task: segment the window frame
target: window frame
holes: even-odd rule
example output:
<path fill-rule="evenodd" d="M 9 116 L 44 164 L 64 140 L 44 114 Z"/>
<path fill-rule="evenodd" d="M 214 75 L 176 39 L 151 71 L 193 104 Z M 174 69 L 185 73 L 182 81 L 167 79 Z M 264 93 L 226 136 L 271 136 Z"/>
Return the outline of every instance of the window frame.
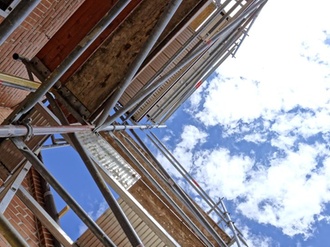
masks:
<path fill-rule="evenodd" d="M 8 6 L 6 10 L 4 10 L 0 9 L 0 16 L 4 17 L 5 18 L 11 13 L 21 0 L 13 0 L 11 4 Z"/>

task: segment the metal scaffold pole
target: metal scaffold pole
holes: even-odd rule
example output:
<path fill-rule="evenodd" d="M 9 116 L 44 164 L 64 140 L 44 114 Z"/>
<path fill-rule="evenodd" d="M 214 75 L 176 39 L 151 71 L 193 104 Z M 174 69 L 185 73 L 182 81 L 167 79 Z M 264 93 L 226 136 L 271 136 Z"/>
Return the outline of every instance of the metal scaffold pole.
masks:
<path fill-rule="evenodd" d="M 3 73 L 0 73 L 0 83 L 1 85 L 14 88 L 29 91 L 35 91 L 40 85 L 40 83 L 39 83 L 22 78 L 15 76 Z"/>
<path fill-rule="evenodd" d="M 173 155 L 157 137 L 152 133 L 151 132 L 152 137 L 148 135 L 147 136 L 151 141 L 161 152 L 171 163 L 177 170 L 187 181 L 196 191 L 205 201 L 211 208 L 214 204 L 215 204 L 211 198 L 208 195 L 197 183 L 194 179 L 185 169 Z M 223 214 L 222 211 L 220 215 L 219 213 L 220 218 L 225 221 L 225 219 Z"/>
<path fill-rule="evenodd" d="M 141 156 L 148 165 L 155 173 L 155 174 L 167 184 L 169 183 L 171 184 L 170 189 L 176 194 L 183 199 L 182 202 L 186 207 L 190 209 L 193 214 L 195 215 L 198 220 L 207 230 L 218 243 L 221 246 L 227 246 L 223 239 L 221 237 L 209 223 L 196 207 L 192 202 L 191 200 L 168 174 L 165 170 L 162 169 L 162 173 L 167 176 L 166 177 L 166 178 L 162 175 L 160 173 L 150 162 L 139 149 L 135 146 L 131 140 L 124 136 L 122 137 L 126 139 L 126 140 L 131 146 L 134 150 L 136 152 Z M 171 182 L 168 182 L 170 178 Z M 161 168 L 161 166 L 158 167 Z M 173 186 L 174 188 L 171 187 Z"/>
<path fill-rule="evenodd" d="M 107 27 L 121 12 L 127 5 L 131 0 L 121 0 L 112 8 L 94 28 L 76 47 L 70 54 L 69 56 L 65 58 L 63 62 L 59 65 L 41 85 L 36 91 L 28 96 L 17 109 L 21 109 L 13 115 L 9 121 L 11 123 L 15 122 L 20 119 L 22 115 L 28 112 L 52 87 L 64 74 L 68 69 L 81 55 L 95 40 Z"/>
<path fill-rule="evenodd" d="M 240 239 L 245 245 L 245 241 L 242 237 L 241 234 L 233 223 L 228 221 L 228 215 L 227 215 L 216 206 L 216 204 L 210 197 L 197 183 L 194 179 L 185 169 L 173 155 L 159 139 L 152 133 L 151 132 L 152 137 L 148 135 L 147 134 L 148 137 L 152 142 L 171 163 L 177 170 L 187 181 L 196 191 L 213 210 L 222 221 L 226 222 L 230 228 L 233 232 L 235 239 L 238 243 Z"/>
<path fill-rule="evenodd" d="M 104 232 L 91 218 L 83 209 L 70 195 L 62 186 L 51 174 L 44 165 L 38 158 L 25 144 L 21 139 L 17 138 L 11 138 L 11 140 L 18 150 L 29 160 L 32 165 L 38 172 L 54 189 L 70 207 L 77 215 L 103 244 L 108 247 L 112 247 L 116 246 L 111 240 Z"/>
<path fill-rule="evenodd" d="M 187 223 L 196 234 L 199 237 L 208 245 L 206 246 L 213 246 L 211 242 L 209 240 L 204 234 L 192 221 L 183 211 L 173 200 L 166 192 L 158 182 L 154 180 L 150 173 L 142 166 L 140 164 L 136 157 L 132 155 L 132 154 L 124 144 L 114 135 L 111 135 L 119 146 L 125 153 L 134 163 L 140 170 L 144 176 L 146 176 L 148 179 L 155 187 L 166 199 L 170 204 L 172 206 L 176 209 L 179 214 Z M 225 246 L 227 245 L 222 245 Z"/>
<path fill-rule="evenodd" d="M 57 223 L 33 197 L 26 190 L 23 186 L 22 187 L 21 185 L 17 191 L 17 195 L 22 202 L 29 208 L 40 221 L 49 231 L 52 234 L 54 246 L 61 247 L 72 247 L 73 242 L 71 238 L 63 231 Z"/>
<path fill-rule="evenodd" d="M 237 246 L 240 247 L 241 247 L 240 241 L 237 235 L 236 230 L 232 221 L 231 220 L 230 216 L 223 201 L 223 199 L 220 199 L 220 203 L 223 208 L 224 214 L 227 218 L 229 226 L 231 229 L 234 235 L 234 237 L 236 241 Z"/>
<path fill-rule="evenodd" d="M 143 247 L 143 244 L 126 216 L 124 212 L 110 190 L 101 174 L 96 165 L 93 161 L 88 152 L 84 147 L 75 133 L 67 134 L 67 141 L 71 143 L 76 150 L 80 156 L 93 179 L 106 201 L 113 213 L 115 217 L 125 233 L 133 247 Z M 53 110 L 59 119 L 62 124 L 69 124 L 67 119 L 57 103 L 52 97 L 48 97 Z"/>
<path fill-rule="evenodd" d="M 0 231 L 1 233 L 5 238 L 11 246 L 29 247 L 29 246 L 25 240 L 23 238 L 11 224 L 5 217 L 1 212 L 0 214 Z"/>
<path fill-rule="evenodd" d="M 250 23 L 251 19 L 255 18 L 256 13 L 252 15 L 252 17 L 247 20 L 239 29 L 233 31 L 228 38 L 226 43 L 218 43 L 216 48 L 212 51 L 210 55 L 210 59 L 199 68 L 189 77 L 185 83 L 181 85 L 180 89 L 176 91 L 174 95 L 178 95 L 186 88 L 186 84 L 194 82 L 194 80 L 199 79 L 198 81 L 201 83 L 208 78 L 229 55 L 236 50 L 237 50 L 236 46 L 230 48 L 233 44 L 242 34 L 245 27 Z M 177 108 L 180 105 L 187 100 L 190 95 L 198 88 L 192 86 L 191 89 L 184 93 L 180 100 L 174 104 L 170 110 L 163 116 L 162 116 L 160 121 L 155 121 L 161 123 L 167 120 L 173 113 Z M 163 112 L 162 111 L 173 102 L 169 100 L 152 115 L 153 120 L 158 118 Z M 226 55 L 222 55 L 227 51 Z"/>
<path fill-rule="evenodd" d="M 127 87 L 128 87 L 136 73 L 142 64 L 160 36 L 167 25 L 182 2 L 182 0 L 175 0 L 171 1 L 169 5 L 162 15 L 153 29 L 146 43 L 130 67 L 124 79 L 120 84 L 114 94 L 109 98 L 105 104 L 103 111 L 96 121 L 97 128 L 103 125 L 108 115 L 110 110 L 114 107 L 121 96 Z"/>
<path fill-rule="evenodd" d="M 208 20 L 204 23 L 202 25 L 198 30 L 198 31 L 193 34 L 182 46 L 169 60 L 167 60 L 165 64 L 158 70 L 156 74 L 152 76 L 149 80 L 141 89 L 142 90 L 143 90 L 148 87 L 157 79 L 159 79 L 160 75 L 166 71 L 166 70 L 172 62 L 176 60 L 195 39 L 200 35 L 217 16 L 231 1 L 232 0 L 227 0 L 222 6 L 213 13 L 212 14 Z M 126 120 L 133 116 L 140 106 L 141 106 L 148 96 L 147 97 L 134 107 L 134 109 L 130 112 L 126 118 Z"/>
<path fill-rule="evenodd" d="M 126 112 L 130 110 L 144 99 L 148 95 L 153 92 L 162 85 L 172 76 L 187 65 L 197 57 L 204 53 L 207 50 L 216 42 L 220 39 L 223 39 L 229 35 L 234 29 L 239 27 L 258 7 L 258 6 L 267 0 L 262 0 L 260 1 L 256 1 L 249 5 L 237 19 L 235 19 L 220 31 L 210 40 L 191 52 L 191 54 L 185 58 L 174 68 L 169 71 L 161 78 L 157 80 L 151 85 L 147 88 L 139 92 L 133 99 L 111 116 L 101 126 L 97 128 L 97 131 L 101 130 L 112 123 Z"/>
<path fill-rule="evenodd" d="M 42 0 L 21 0 L 20 2 L 12 12 L 1 22 L 0 27 L 0 45 L 2 45 L 6 40 L 21 24 L 40 2 Z"/>
<path fill-rule="evenodd" d="M 105 199 L 122 228 L 129 240 L 133 247 L 142 247 L 143 245 L 139 237 L 123 211 L 104 180 L 97 168 L 95 164 L 90 157 L 87 152 L 84 148 L 75 134 L 70 134 L 69 137 L 73 145 L 79 154 L 81 158 L 85 164 L 88 170 L 95 182 Z"/>
<path fill-rule="evenodd" d="M 27 136 L 31 137 L 34 136 L 46 135 L 61 134 L 72 133 L 91 130 L 96 127 L 92 125 L 73 125 L 51 126 L 33 126 L 26 124 L 28 125 L 0 125 L 0 138 Z M 102 131 L 120 131 L 130 129 L 144 129 L 161 128 L 165 128 L 167 125 L 112 125 L 103 129 Z"/>

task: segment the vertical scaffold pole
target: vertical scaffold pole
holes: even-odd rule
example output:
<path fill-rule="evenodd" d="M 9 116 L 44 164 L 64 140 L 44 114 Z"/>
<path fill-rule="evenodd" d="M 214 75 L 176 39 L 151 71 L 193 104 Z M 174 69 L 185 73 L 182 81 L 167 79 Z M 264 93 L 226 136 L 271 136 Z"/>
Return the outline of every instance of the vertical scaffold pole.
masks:
<path fill-rule="evenodd" d="M 89 154 L 83 146 L 75 133 L 67 134 L 68 140 L 67 141 L 71 143 L 78 153 L 95 182 L 106 201 L 107 202 L 115 217 L 125 233 L 133 247 L 142 247 L 143 243 L 142 242 L 124 213 L 117 201 L 114 197 L 106 183 L 104 179 L 97 168 L 96 164 L 94 163 Z M 47 97 L 55 114 L 59 119 L 62 124 L 69 124 L 67 119 L 57 103 L 52 97 Z"/>
<path fill-rule="evenodd" d="M 124 79 L 120 84 L 114 94 L 109 98 L 105 104 L 103 111 L 99 117 L 96 121 L 97 128 L 101 126 L 105 121 L 110 111 L 115 105 L 127 87 L 128 87 L 136 73 L 155 44 L 158 39 L 174 14 L 180 5 L 183 0 L 172 0 L 169 5 L 162 15 L 160 19 L 154 27 L 146 43 L 129 69 Z"/>
<path fill-rule="evenodd" d="M 28 96 L 22 103 L 20 107 L 18 107 L 19 111 L 15 112 L 14 116 L 11 116 L 10 122 L 13 123 L 20 119 L 21 116 L 29 111 L 51 88 L 62 76 L 67 70 L 81 55 L 93 42 L 121 12 L 127 5 L 131 0 L 120 0 L 103 18 L 94 28 L 76 47 L 70 54 L 69 56 L 65 58 L 63 62 L 59 65 L 41 85 L 36 91 Z"/>
<path fill-rule="evenodd" d="M 236 243 L 238 247 L 241 247 L 240 241 L 236 232 L 236 230 L 229 214 L 223 201 L 223 199 L 220 199 L 220 203 L 223 208 L 224 214 L 227 218 L 229 226 L 231 229 L 234 235 L 234 237 L 236 241 Z"/>
<path fill-rule="evenodd" d="M 17 148 L 28 160 L 32 165 L 38 172 L 54 189 L 70 207 L 77 215 L 103 244 L 108 247 L 114 247 L 115 245 L 111 240 L 104 232 L 91 218 L 83 209 L 69 194 L 62 186 L 50 173 L 44 165 L 38 158 L 25 144 L 20 138 L 11 138 L 11 140 Z M 16 246 L 21 246 L 19 245 L 13 245 Z"/>

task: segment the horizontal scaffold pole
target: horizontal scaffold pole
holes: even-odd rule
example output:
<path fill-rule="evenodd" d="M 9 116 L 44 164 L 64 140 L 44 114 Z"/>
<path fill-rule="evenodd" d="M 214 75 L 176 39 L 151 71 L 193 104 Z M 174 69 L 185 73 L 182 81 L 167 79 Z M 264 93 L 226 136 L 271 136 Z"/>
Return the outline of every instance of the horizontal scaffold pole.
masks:
<path fill-rule="evenodd" d="M 23 136 L 45 135 L 62 134 L 79 132 L 84 131 L 92 130 L 96 127 L 93 125 L 79 125 L 57 126 L 41 126 L 19 125 L 0 125 L 0 138 L 16 137 Z M 163 128 L 167 125 L 110 125 L 101 131 L 119 131 L 129 129 L 144 129 L 159 128 Z"/>

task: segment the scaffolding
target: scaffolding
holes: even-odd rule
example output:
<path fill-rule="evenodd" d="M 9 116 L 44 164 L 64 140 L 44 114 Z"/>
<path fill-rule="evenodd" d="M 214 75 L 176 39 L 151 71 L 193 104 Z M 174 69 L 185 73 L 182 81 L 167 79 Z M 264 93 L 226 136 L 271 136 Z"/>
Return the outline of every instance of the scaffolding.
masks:
<path fill-rule="evenodd" d="M 0 177 L 3 183 L 0 189 L 0 232 L 12 246 L 30 246 L 18 231 L 3 215 L 16 195 L 54 238 L 54 246 L 178 246 L 219 246 L 226 247 L 235 244 L 239 247 L 247 245 L 246 240 L 231 219 L 222 198 L 217 203 L 206 193 L 153 132 L 153 128 L 164 128 L 166 121 L 177 109 L 214 71 L 229 55 L 234 56 L 267 0 L 246 0 L 206 1 L 190 1 L 194 7 L 188 15 L 182 15 L 178 21 L 175 16 L 189 3 L 182 0 L 166 1 L 156 20 L 144 43 L 132 58 L 123 76 L 115 86 L 109 86 L 109 94 L 103 94 L 96 107 L 92 107 L 83 102 L 88 95 L 81 96 L 63 78 L 76 63 L 112 25 L 120 25 L 138 11 L 134 11 L 148 1 L 122 1 L 115 3 L 106 14 L 53 70 L 37 56 L 31 59 L 14 53 L 14 59 L 25 66 L 29 80 L 6 73 L 0 73 L 1 86 L 28 92 L 27 96 L 0 125 Z M 46 167 L 40 155 L 42 150 L 71 145 L 76 150 L 108 205 L 109 209 L 95 222 Z M 45 188 L 50 185 L 87 227 L 87 231 L 77 239 L 72 240 L 60 226 L 59 215 L 50 199 L 49 207 L 43 207 L 21 183 L 32 168 L 36 170 L 46 183 Z M 207 212 L 191 198 L 168 173 L 143 141 L 146 136 L 154 146 L 181 175 L 185 181 L 203 200 L 210 210 Z M 39 1 L 31 1 L 30 13 Z M 139 123 L 145 118 L 152 123 L 147 125 Z M 118 194 L 120 199 L 116 199 L 110 187 Z M 112 32 L 120 32 L 121 28 L 115 27 Z M 52 142 L 49 146 L 45 141 L 50 138 Z M 179 226 L 182 232 L 178 233 L 175 226 Z M 163 214 L 159 215 L 158 209 L 163 209 Z M 14 30 L 9 30 L 6 35 L 10 35 Z M 1 22 L 0 30 L 5 30 Z M 138 134 L 135 129 L 143 130 Z M 22 22 L 23 14 L 18 21 Z M 95 85 L 95 91 L 100 89 Z"/>

